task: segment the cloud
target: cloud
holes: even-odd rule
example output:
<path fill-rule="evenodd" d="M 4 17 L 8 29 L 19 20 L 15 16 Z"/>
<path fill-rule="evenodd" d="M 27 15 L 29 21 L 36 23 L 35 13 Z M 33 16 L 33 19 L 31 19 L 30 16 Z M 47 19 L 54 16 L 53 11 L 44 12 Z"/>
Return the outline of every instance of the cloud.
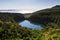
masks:
<path fill-rule="evenodd" d="M 0 9 L 27 9 L 28 10 L 29 9 L 34 10 L 43 9 L 57 4 L 60 4 L 60 0 L 0 0 Z"/>

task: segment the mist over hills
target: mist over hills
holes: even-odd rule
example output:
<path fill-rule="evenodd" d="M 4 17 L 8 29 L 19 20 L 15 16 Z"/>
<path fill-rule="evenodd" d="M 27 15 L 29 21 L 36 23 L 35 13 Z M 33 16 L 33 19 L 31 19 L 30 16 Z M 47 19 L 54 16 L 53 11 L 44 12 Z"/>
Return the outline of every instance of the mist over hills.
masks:
<path fill-rule="evenodd" d="M 50 8 L 47 8 L 35 11 L 34 13 L 46 12 L 50 11 L 54 11 L 57 10 L 55 11 L 60 10 L 60 5 L 56 5 Z"/>
<path fill-rule="evenodd" d="M 31 13 L 35 11 L 31 9 L 0 9 L 0 12 L 4 12 L 13 13 L 23 13 L 21 14 Z"/>
<path fill-rule="evenodd" d="M 54 20 L 57 21 L 57 20 L 54 19 L 57 17 L 58 19 L 60 19 L 59 17 L 60 16 L 60 5 L 53 6 L 52 8 L 47 8 L 47 9 L 38 10 L 38 11 L 33 12 L 32 14 L 30 13 L 27 14 L 25 13 L 25 14 L 22 14 L 23 16 L 22 17 L 25 19 L 26 18 L 26 19 L 29 19 L 40 23 L 44 21 L 45 22 L 49 20 L 49 21 L 52 21 L 53 22 Z M 21 13 L 20 12 L 21 12 L 21 10 L 9 9 L 8 10 L 0 10 L 0 14 L 2 14 L 4 16 L 4 11 L 7 14 L 9 13 L 10 14 L 10 13 L 18 13 L 16 15 L 15 14 L 12 14 L 12 16 L 15 15 L 17 18 L 18 16 L 16 16 L 16 15 L 20 15 L 19 17 L 21 17 L 21 15 L 20 15 Z M 1 13 L 1 12 L 3 12 Z M 9 12 L 7 13 L 7 12 Z M 48 16 L 48 15 L 50 15 Z M 40 22 L 40 21 L 42 21 Z M 23 11 L 22 11 L 23 12 Z M 3 13 L 3 14 L 2 14 Z M 20 13 L 20 14 L 19 14 Z M 8 16 L 9 17 L 9 16 Z M 18 20 L 18 19 L 17 19 Z M 51 19 L 52 19 L 52 20 Z M 37 21 L 36 20 L 37 20 Z"/>
<path fill-rule="evenodd" d="M 19 10 L 13 9 L 0 9 L 0 12 L 7 12 L 14 13 L 18 13 Z"/>
<path fill-rule="evenodd" d="M 26 13 L 24 14 L 29 13 L 41 12 L 49 11 L 56 10 L 60 9 L 60 5 L 55 5 L 57 6 L 53 6 L 52 8 L 46 8 L 38 10 L 26 9 L 0 9 L 0 12 L 5 12 L 16 13 Z"/>

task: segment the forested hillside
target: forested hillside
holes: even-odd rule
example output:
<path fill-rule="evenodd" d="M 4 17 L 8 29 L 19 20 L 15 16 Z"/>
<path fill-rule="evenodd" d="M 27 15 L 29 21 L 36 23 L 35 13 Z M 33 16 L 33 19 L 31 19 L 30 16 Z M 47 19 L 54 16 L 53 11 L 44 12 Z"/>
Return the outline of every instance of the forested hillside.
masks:
<path fill-rule="evenodd" d="M 2 13 L 0 12 L 0 40 L 60 40 L 60 6 L 58 5 L 48 9 L 40 10 L 39 11 L 35 12 L 32 15 L 31 14 L 29 15 L 29 14 L 26 14 L 26 15 L 24 14 L 24 15 L 20 14 L 20 13 Z M 33 29 L 33 28 L 22 27 L 22 26 L 18 25 L 18 22 L 22 21 L 22 20 L 26 19 L 26 17 L 27 17 L 27 20 L 29 20 L 37 23 L 43 24 L 44 26 L 43 28 Z M 24 15 L 25 15 L 25 16 Z M 28 15 L 28 16 L 27 16 Z"/>
<path fill-rule="evenodd" d="M 41 24 L 47 24 L 52 22 L 55 23 L 60 24 L 60 5 L 58 5 L 54 6 L 54 7 L 41 10 L 34 12 L 32 16 L 29 18 L 31 21 L 38 22 Z"/>
<path fill-rule="evenodd" d="M 0 12 L 0 20 L 5 21 L 12 21 L 19 22 L 25 19 L 23 15 L 24 14 L 18 13 L 8 13 Z"/>

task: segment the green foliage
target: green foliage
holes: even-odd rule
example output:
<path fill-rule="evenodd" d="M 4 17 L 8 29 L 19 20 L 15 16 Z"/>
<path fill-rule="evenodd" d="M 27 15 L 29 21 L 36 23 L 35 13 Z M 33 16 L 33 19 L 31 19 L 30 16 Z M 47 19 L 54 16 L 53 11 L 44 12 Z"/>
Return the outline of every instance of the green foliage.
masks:
<path fill-rule="evenodd" d="M 24 18 L 23 15 L 20 14 L 11 14 L 9 13 L 9 14 L 7 13 L 7 14 L 5 14 L 3 13 L 3 14 L 2 13 L 0 14 L 0 40 L 60 40 L 60 9 L 57 9 L 57 7 L 53 7 L 52 9 L 45 9 L 45 10 L 41 10 L 42 12 L 39 11 L 37 12 L 38 14 L 36 14 L 32 16 L 31 15 L 29 16 L 31 18 L 31 20 L 35 21 L 35 22 L 43 23 L 44 22 L 46 25 L 45 26 L 44 28 L 41 29 L 31 29 L 31 28 L 22 27 L 20 26 L 16 23 L 17 22 L 23 19 Z M 48 23 L 46 24 L 47 21 Z M 35 20 L 38 20 L 38 21 Z M 28 15 L 30 15 L 28 14 Z M 26 14 L 27 15 L 27 14 Z M 26 17 L 26 16 L 25 16 Z M 30 16 L 31 16 L 31 17 Z M 28 17 L 27 17 L 28 18 Z M 32 18 L 31 18 L 32 17 Z M 33 19 L 34 19 L 34 20 Z"/>
<path fill-rule="evenodd" d="M 37 23 L 39 23 L 45 25 L 52 22 L 60 25 L 60 5 L 58 6 L 57 6 L 50 8 L 45 9 L 34 12 L 32 16 L 29 17 L 30 21 Z"/>
<path fill-rule="evenodd" d="M 46 28 L 45 30 L 44 28 L 41 39 L 44 40 L 60 40 L 60 28 Z"/>
<path fill-rule="evenodd" d="M 47 24 L 47 27 L 41 29 L 31 29 L 32 28 L 20 27 L 13 23 L 12 22 L 5 22 L 6 23 L 4 27 L 2 26 L 0 27 L 0 40 L 60 40 L 60 27 L 57 24 L 54 23 L 49 23 L 49 24 Z M 4 23 L 2 21 L 0 23 L 2 23 L 2 25 L 4 25 Z M 14 27 L 13 26 L 11 26 L 13 24 L 13 25 L 15 25 Z M 7 27 L 9 27 L 8 29 Z M 10 25 L 10 24 L 12 24 Z M 9 26 L 8 26 L 9 25 Z M 7 26 L 7 27 L 6 27 Z"/>
<path fill-rule="evenodd" d="M 31 13 L 26 13 L 28 14 L 23 14 L 25 19 L 27 19 L 33 14 Z"/>
<path fill-rule="evenodd" d="M 5 21 L 17 22 L 23 21 L 25 19 L 23 15 L 19 13 L 8 13 L 0 12 L 0 20 Z"/>

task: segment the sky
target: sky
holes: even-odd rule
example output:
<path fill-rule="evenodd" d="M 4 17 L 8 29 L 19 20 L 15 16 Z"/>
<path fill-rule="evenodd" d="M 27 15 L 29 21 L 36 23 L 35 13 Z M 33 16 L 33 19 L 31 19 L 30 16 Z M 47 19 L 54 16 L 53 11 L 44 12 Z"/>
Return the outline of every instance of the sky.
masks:
<path fill-rule="evenodd" d="M 26 12 L 30 11 L 30 12 L 43 9 L 48 8 L 49 8 L 56 5 L 60 5 L 60 0 L 0 0 L 0 10 L 3 9 L 13 9 L 24 10 L 21 12 L 25 11 Z"/>

